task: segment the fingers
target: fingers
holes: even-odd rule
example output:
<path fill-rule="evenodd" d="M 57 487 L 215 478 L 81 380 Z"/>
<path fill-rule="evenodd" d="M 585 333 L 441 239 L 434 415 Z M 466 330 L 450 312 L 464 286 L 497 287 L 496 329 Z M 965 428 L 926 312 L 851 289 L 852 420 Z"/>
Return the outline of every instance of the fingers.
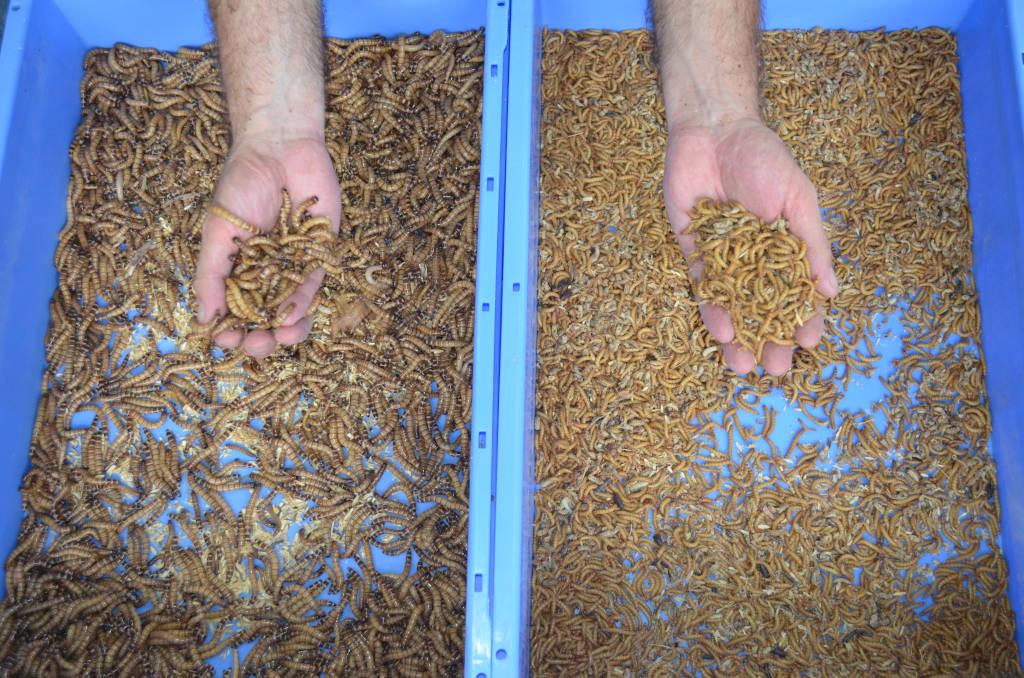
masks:
<path fill-rule="evenodd" d="M 792 362 L 794 350 L 794 346 L 785 346 L 769 342 L 765 344 L 762 354 L 761 364 L 765 371 L 769 374 L 776 377 L 784 375 L 792 366 Z"/>
<path fill-rule="evenodd" d="M 752 353 L 742 348 L 735 342 L 723 343 L 723 351 L 726 362 L 730 369 L 739 374 L 744 374 L 748 373 L 754 369 L 756 363 Z"/>
<path fill-rule="evenodd" d="M 287 345 L 294 345 L 305 339 L 312 327 L 313 318 L 307 315 L 313 299 L 323 280 L 325 273 L 323 269 L 317 269 L 282 303 L 282 308 L 287 308 L 288 304 L 293 304 L 292 310 L 285 319 L 282 325 L 274 331 L 274 337 L 281 343 Z"/>
<path fill-rule="evenodd" d="M 214 341 L 221 347 L 227 349 L 237 349 L 245 337 L 244 331 L 239 329 L 228 330 L 219 334 L 214 337 Z"/>
<path fill-rule="evenodd" d="M 200 324 L 206 324 L 215 318 L 226 315 L 225 280 L 230 273 L 233 264 L 231 258 L 238 250 L 234 237 L 245 238 L 249 236 L 224 219 L 207 213 L 203 228 L 202 242 L 198 258 L 197 268 L 193 282 L 198 305 L 197 320 Z M 214 340 L 221 348 L 234 349 L 240 345 L 244 337 L 243 330 L 228 330 L 215 336 Z"/>
<path fill-rule="evenodd" d="M 252 357 L 264 358 L 276 351 L 277 344 L 294 345 L 304 340 L 312 328 L 313 318 L 305 316 L 324 277 L 324 269 L 316 269 L 279 307 L 285 309 L 291 308 L 282 325 L 271 332 L 264 330 L 253 330 L 244 335 L 241 331 L 233 330 L 216 336 L 217 343 L 226 348 L 240 348 Z"/>
<path fill-rule="evenodd" d="M 281 326 L 272 331 L 254 330 L 243 336 L 241 332 L 233 330 L 216 337 L 218 344 L 226 348 L 240 348 L 252 357 L 262 359 L 272 354 L 279 343 L 286 345 L 294 345 L 304 340 L 312 328 L 313 318 L 306 314 L 325 274 L 322 269 L 317 269 L 302 283 L 298 289 L 281 304 L 281 308 L 286 309 L 291 305 L 292 309 Z"/>
<path fill-rule="evenodd" d="M 817 200 L 816 192 L 810 181 L 801 175 L 802 180 L 787 201 L 784 212 L 789 221 L 791 231 L 807 243 L 807 258 L 812 278 L 816 279 L 819 292 L 830 298 L 838 293 L 838 282 L 833 269 L 831 247 L 825 232 Z"/>
<path fill-rule="evenodd" d="M 308 209 L 311 217 L 329 217 L 333 233 L 338 234 L 342 215 L 341 195 L 332 163 L 324 147 L 305 148 L 308 155 L 301 156 L 289 181 L 290 189 L 296 195 L 316 195 L 319 200 Z M 313 318 L 307 314 L 325 276 L 325 270 L 318 268 L 282 303 L 281 308 L 286 308 L 291 304 L 292 308 L 281 325 L 274 330 L 273 335 L 277 342 L 286 345 L 294 345 L 304 340 L 312 329 Z"/>
<path fill-rule="evenodd" d="M 318 268 L 312 272 L 298 288 L 282 303 L 281 308 L 285 309 L 291 304 L 295 305 L 282 323 L 282 327 L 295 324 L 306 315 L 315 296 L 324 278 L 325 273 L 323 269 Z"/>
<path fill-rule="evenodd" d="M 767 342 L 762 353 L 761 367 L 769 374 L 776 377 L 784 375 L 792 367 L 794 350 L 794 346 L 784 346 Z M 723 344 L 723 352 L 726 363 L 730 369 L 738 374 L 747 374 L 755 368 L 756 362 L 753 353 L 741 347 L 735 342 Z"/>
<path fill-rule="evenodd" d="M 724 308 L 712 304 L 700 303 L 699 307 L 701 315 L 705 325 L 716 340 L 723 344 L 731 342 L 735 336 L 735 331 L 727 312 Z M 688 262 L 691 280 L 695 288 L 698 281 L 703 277 L 704 267 L 703 261 L 697 257 L 688 257 Z M 689 237 L 692 242 L 692 236 L 682 235 L 677 235 L 681 245 L 685 249 L 681 242 L 683 238 Z"/>
<path fill-rule="evenodd" d="M 798 345 L 804 348 L 812 348 L 818 344 L 822 336 L 824 329 L 824 316 L 820 305 L 818 306 L 818 312 L 803 325 L 797 328 L 795 338 Z"/>
<path fill-rule="evenodd" d="M 229 276 L 233 266 L 232 258 L 238 251 L 236 239 L 244 241 L 253 235 L 222 218 L 207 212 L 203 228 L 203 233 L 196 271 L 193 282 L 198 304 L 197 321 L 202 324 L 208 323 L 215 317 L 221 317 L 227 314 L 227 307 L 225 293 L 225 279 Z M 237 349 L 246 338 L 244 330 L 228 330 L 215 336 L 214 341 L 221 347 L 227 349 Z"/>
<path fill-rule="evenodd" d="M 338 233 L 341 219 L 341 205 L 340 192 L 335 181 L 333 187 L 328 187 L 316 193 L 319 199 L 309 210 L 311 216 L 316 217 L 328 217 L 331 222 L 331 230 L 336 234 Z M 331 181 L 335 180 L 332 174 Z"/>
<path fill-rule="evenodd" d="M 713 337 L 721 343 L 726 344 L 732 342 L 735 337 L 735 331 L 727 311 L 720 306 L 702 303 L 698 306 L 705 325 Z"/>
<path fill-rule="evenodd" d="M 300 319 L 296 324 L 281 326 L 274 331 L 274 337 L 280 343 L 284 345 L 294 345 L 304 340 L 312 328 L 313 320 L 313 316 L 308 316 Z"/>
<path fill-rule="evenodd" d="M 748 351 L 742 350 L 733 341 L 735 337 L 735 330 L 727 311 L 720 306 L 706 303 L 699 303 L 699 310 L 703 321 L 710 334 L 723 346 L 726 361 L 730 368 L 739 373 L 743 374 L 752 370 L 755 364 L 753 355 Z M 697 257 L 691 257 L 689 261 L 690 276 L 695 285 L 702 277 L 704 270 L 704 262 Z"/>
<path fill-rule="evenodd" d="M 689 261 L 696 248 L 696 242 L 695 237 L 692 233 L 684 232 L 676 232 L 676 239 L 688 261 Z M 692 275 L 695 263 L 691 261 L 690 265 L 691 275 Z M 697 258 L 696 262 L 701 264 L 701 272 L 703 269 L 702 262 Z M 688 226 L 690 220 L 688 215 L 686 218 Z M 700 278 L 694 278 L 695 281 Z"/>
<path fill-rule="evenodd" d="M 264 330 L 253 330 L 246 335 L 241 347 L 247 354 L 255 358 L 262 359 L 272 354 L 277 347 L 277 343 L 273 334 Z"/>
<path fill-rule="evenodd" d="M 794 350 L 794 346 L 784 346 L 768 342 L 763 349 L 761 365 L 768 374 L 778 377 L 784 375 L 792 366 Z M 754 354 L 743 348 L 737 342 L 723 343 L 723 353 L 727 364 L 730 369 L 738 374 L 746 374 L 752 371 L 757 365 Z"/>

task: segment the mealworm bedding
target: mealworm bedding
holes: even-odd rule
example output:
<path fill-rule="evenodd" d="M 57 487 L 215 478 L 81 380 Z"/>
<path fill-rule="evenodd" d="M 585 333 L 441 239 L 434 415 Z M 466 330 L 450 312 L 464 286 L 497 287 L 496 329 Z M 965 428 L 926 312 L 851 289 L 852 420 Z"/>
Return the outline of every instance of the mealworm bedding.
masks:
<path fill-rule="evenodd" d="M 765 344 L 770 341 L 779 345 L 794 345 L 795 330 L 813 316 L 824 297 L 816 290 L 806 258 L 806 243 L 788 231 L 788 222 L 781 217 L 768 224 L 736 202 L 721 204 L 704 197 L 690 212 L 691 221 L 687 231 L 696 237 L 696 255 L 704 264 L 703 278 L 696 284 L 695 293 L 700 300 L 724 307 L 734 319 L 735 341 L 760 360 Z"/>
<path fill-rule="evenodd" d="M 460 672 L 463 642 L 469 423 L 483 48 L 482 30 L 468 33 L 327 42 L 327 144 L 342 186 L 343 217 L 338 238 L 329 243 L 299 204 L 285 221 L 309 261 L 328 268 L 327 283 L 314 302 L 314 327 L 308 340 L 259 361 L 215 349 L 207 333 L 194 331 L 192 286 L 203 217 L 229 146 L 226 111 L 213 48 L 167 53 L 121 45 L 87 54 L 81 92 L 83 118 L 72 144 L 67 226 L 61 231 L 54 261 L 59 275 L 46 341 L 47 365 L 22 494 L 27 515 L 7 564 L 7 595 L 0 610 L 0 672 L 12 675 L 213 675 L 212 660 L 232 675 L 439 676 Z M 236 259 L 236 276 L 243 281 L 257 250 L 277 246 L 253 238 Z"/>
<path fill-rule="evenodd" d="M 986 447 L 990 430 L 971 246 L 955 37 L 939 29 L 892 32 L 770 32 L 763 34 L 762 116 L 783 139 L 819 190 L 841 290 L 826 307 L 826 332 L 818 348 L 796 351 L 794 369 L 783 378 L 730 373 L 699 315 L 683 256 L 669 227 L 660 188 L 667 137 L 648 32 L 547 32 L 543 52 L 535 525 L 531 639 L 532 675 L 651 676 L 697 675 L 1019 675 L 1005 564 L 999 548 L 995 469 Z"/>

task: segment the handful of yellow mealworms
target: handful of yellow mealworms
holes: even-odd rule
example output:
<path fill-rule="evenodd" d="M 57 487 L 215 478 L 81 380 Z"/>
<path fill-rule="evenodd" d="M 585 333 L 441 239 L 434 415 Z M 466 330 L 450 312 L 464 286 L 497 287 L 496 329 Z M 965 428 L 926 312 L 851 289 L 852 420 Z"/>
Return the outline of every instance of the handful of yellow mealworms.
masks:
<path fill-rule="evenodd" d="M 733 322 L 736 341 L 760 362 L 766 342 L 793 346 L 795 330 L 813 316 L 824 297 L 815 287 L 806 256 L 806 242 L 789 232 L 788 222 L 781 217 L 768 224 L 736 202 L 719 203 L 709 198 L 701 198 L 690 214 L 692 220 L 688 230 L 696 237 L 696 254 L 705 264 L 704 276 L 697 282 L 695 292 L 703 302 L 719 305 L 727 310 Z"/>
<path fill-rule="evenodd" d="M 231 275 L 225 280 L 228 315 L 195 328 L 201 334 L 214 335 L 232 328 L 259 329 L 273 329 L 282 325 L 294 309 L 294 303 L 285 303 L 315 269 L 324 268 L 330 273 L 340 274 L 341 270 L 332 244 L 335 238 L 329 217 L 312 217 L 307 210 L 318 201 L 315 195 L 293 207 L 289 193 L 283 189 L 279 221 L 269 234 L 220 206 L 209 206 L 209 212 L 252 234 L 247 241 L 236 240 L 239 250 L 234 259 Z"/>

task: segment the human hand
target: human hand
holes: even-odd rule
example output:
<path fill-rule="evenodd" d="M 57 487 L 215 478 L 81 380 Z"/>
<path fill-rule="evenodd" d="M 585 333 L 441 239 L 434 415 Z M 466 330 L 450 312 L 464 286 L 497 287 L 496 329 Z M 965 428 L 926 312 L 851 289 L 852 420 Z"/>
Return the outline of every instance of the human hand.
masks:
<path fill-rule="evenodd" d="M 330 217 L 333 231 L 337 234 L 341 213 L 340 188 L 323 137 L 311 134 L 294 138 L 257 134 L 237 137 L 222 172 L 212 202 L 266 232 L 271 230 L 277 222 L 281 206 L 281 191 L 286 188 L 297 201 L 316 195 L 319 201 L 309 209 L 309 215 Z M 202 324 L 227 313 L 224 281 L 232 270 L 232 257 L 238 250 L 234 240 L 246 241 L 252 234 L 222 218 L 207 213 L 203 227 L 202 241 L 194 283 L 198 304 L 197 321 Z M 280 307 L 296 304 L 281 326 L 272 332 L 264 330 L 227 330 L 214 337 L 216 343 L 225 348 L 240 348 L 253 357 L 262 358 L 271 354 L 279 343 L 288 345 L 300 342 L 307 336 L 312 326 L 312 317 L 305 317 L 324 276 L 324 269 L 316 269 Z"/>
<path fill-rule="evenodd" d="M 701 126 L 680 126 L 670 129 L 665 163 L 664 192 L 667 212 L 678 241 L 687 258 L 692 280 L 699 280 L 704 270 L 703 262 L 694 255 L 695 237 L 686 232 L 690 222 L 689 212 L 700 197 L 709 197 L 721 202 L 739 201 L 751 212 L 770 222 L 780 215 L 788 220 L 791 232 L 806 241 L 809 267 L 819 292 L 829 299 L 837 293 L 838 285 L 832 266 L 831 248 L 824 232 L 815 189 L 778 136 L 756 118 L 745 117 Z M 702 303 L 699 310 L 709 331 L 722 345 L 727 365 L 737 373 L 747 373 L 755 367 L 755 356 L 734 342 L 734 326 L 724 308 Z M 784 374 L 791 366 L 794 347 L 769 343 L 764 348 L 761 364 L 768 373 L 777 376 Z M 796 331 L 795 344 L 808 348 L 818 344 L 825 327 L 820 307 L 818 313 Z"/>

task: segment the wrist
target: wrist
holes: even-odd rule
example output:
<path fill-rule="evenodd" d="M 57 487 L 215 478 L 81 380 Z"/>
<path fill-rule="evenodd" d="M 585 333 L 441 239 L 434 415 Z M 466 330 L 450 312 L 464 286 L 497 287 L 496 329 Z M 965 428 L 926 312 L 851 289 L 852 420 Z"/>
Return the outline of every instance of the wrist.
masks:
<path fill-rule="evenodd" d="M 757 113 L 736 109 L 716 109 L 718 110 L 692 115 L 680 116 L 676 119 L 668 122 L 667 129 L 669 138 L 684 136 L 701 136 L 706 137 L 710 140 L 716 140 L 737 130 L 751 126 L 764 127 L 763 122 Z"/>
<path fill-rule="evenodd" d="M 670 116 L 666 113 L 666 124 L 670 133 L 675 130 L 721 128 L 735 123 L 750 122 L 762 124 L 758 108 L 754 106 L 745 106 L 740 104 L 702 105 L 681 106 Z"/>
<path fill-rule="evenodd" d="M 317 120 L 306 117 L 284 116 L 271 112 L 259 111 L 243 125 L 233 126 L 231 145 L 235 147 L 254 141 L 272 145 L 301 140 L 313 140 L 324 141 L 325 137 L 323 120 Z"/>
<path fill-rule="evenodd" d="M 210 0 L 211 15 L 215 26 L 230 124 L 233 138 L 252 136 L 271 138 L 323 136 L 325 104 L 321 7 L 319 0 L 292 0 L 285 2 L 270 0 L 254 0 L 243 2 L 232 0 Z"/>
<path fill-rule="evenodd" d="M 760 110 L 756 84 L 739 78 L 724 77 L 722 73 L 711 71 L 713 75 L 702 78 L 696 74 L 707 69 L 697 67 L 694 63 L 685 61 L 674 68 L 662 67 L 663 95 L 668 129 L 691 127 L 710 127 L 722 125 L 734 121 L 748 119 L 760 122 Z"/>
<path fill-rule="evenodd" d="M 309 132 L 292 129 L 282 130 L 276 129 L 272 131 L 254 129 L 233 136 L 230 149 L 230 157 L 237 158 L 260 158 L 264 161 L 278 162 L 296 152 L 296 149 L 325 145 L 323 130 Z"/>
<path fill-rule="evenodd" d="M 284 141 L 306 138 L 323 139 L 325 122 L 324 101 L 322 82 L 317 82 L 315 88 L 292 86 L 288 92 L 274 94 L 272 98 L 261 101 L 253 97 L 230 113 L 233 141 L 249 138 L 258 138 L 265 141 Z"/>

